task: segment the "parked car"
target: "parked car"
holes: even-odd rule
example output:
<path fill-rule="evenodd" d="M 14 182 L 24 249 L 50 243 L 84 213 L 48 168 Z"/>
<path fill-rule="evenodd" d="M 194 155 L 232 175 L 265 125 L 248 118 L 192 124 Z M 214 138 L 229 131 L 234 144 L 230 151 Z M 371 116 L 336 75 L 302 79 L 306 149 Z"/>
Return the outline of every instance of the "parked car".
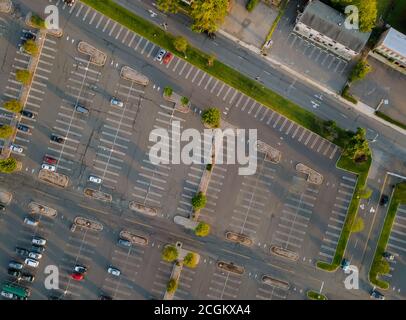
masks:
<path fill-rule="evenodd" d="M 58 143 L 62 143 L 64 142 L 64 138 L 56 135 L 54 134 L 52 134 L 51 137 L 51 141 L 57 142 Z"/>
<path fill-rule="evenodd" d="M 121 272 L 120 270 L 114 267 L 109 266 L 107 270 L 109 274 L 111 274 L 115 276 L 120 276 Z"/>
<path fill-rule="evenodd" d="M 27 216 L 24 220 L 24 223 L 30 226 L 38 226 L 39 222 L 35 220 L 28 217 Z"/>
<path fill-rule="evenodd" d="M 22 110 L 21 112 L 22 116 L 33 119 L 35 118 L 34 112 L 33 114 L 31 111 L 26 110 Z"/>
<path fill-rule="evenodd" d="M 23 274 L 22 273 L 21 280 L 28 282 L 34 282 L 35 278 L 35 276 L 27 273 Z"/>
<path fill-rule="evenodd" d="M 17 153 L 21 153 L 23 152 L 23 148 L 22 147 L 17 145 L 11 144 L 10 149 L 12 151 Z"/>
<path fill-rule="evenodd" d="M 102 183 L 102 179 L 98 177 L 91 175 L 90 175 L 88 180 L 91 182 L 98 184 L 101 184 Z"/>
<path fill-rule="evenodd" d="M 380 200 L 380 204 L 381 206 L 385 206 L 386 207 L 389 201 L 389 197 L 386 195 L 382 195 Z"/>
<path fill-rule="evenodd" d="M 87 272 L 87 267 L 86 267 L 82 265 L 75 265 L 74 270 L 76 273 L 80 273 L 83 274 Z"/>
<path fill-rule="evenodd" d="M 26 265 L 34 268 L 37 268 L 39 264 L 39 261 L 36 260 L 31 258 L 26 258 L 24 262 Z"/>
<path fill-rule="evenodd" d="M 21 272 L 18 270 L 11 268 L 10 269 L 9 267 L 8 272 L 9 275 L 14 277 L 18 279 L 18 281 L 21 277 Z"/>
<path fill-rule="evenodd" d="M 349 269 L 350 263 L 347 259 L 343 259 L 341 263 L 341 268 L 345 271 Z"/>
<path fill-rule="evenodd" d="M 42 258 L 42 254 L 41 253 L 31 252 L 30 252 L 28 256 L 28 257 L 36 260 L 40 260 Z"/>
<path fill-rule="evenodd" d="M 30 128 L 27 126 L 22 124 L 18 124 L 17 127 L 18 130 L 23 132 L 28 133 L 30 132 Z"/>
<path fill-rule="evenodd" d="M 171 63 L 170 62 L 173 58 L 173 54 L 171 52 L 167 52 L 164 58 L 163 59 L 163 64 L 167 65 L 167 64 Z"/>
<path fill-rule="evenodd" d="M 28 256 L 28 255 L 30 251 L 26 249 L 20 247 L 16 247 L 15 250 L 16 253 L 24 257 Z"/>
<path fill-rule="evenodd" d="M 44 246 L 32 245 L 31 249 L 33 253 L 34 252 L 39 253 L 44 253 L 46 249 L 45 248 Z"/>
<path fill-rule="evenodd" d="M 24 31 L 22 37 L 26 40 L 31 40 L 35 41 L 37 36 L 34 32 L 27 30 L 29 31 Z"/>
<path fill-rule="evenodd" d="M 45 164 L 42 164 L 41 168 L 45 170 L 48 170 L 54 172 L 56 171 L 56 167 L 53 165 L 48 164 L 44 163 Z"/>
<path fill-rule="evenodd" d="M 379 292 L 376 290 L 372 290 L 370 296 L 372 298 L 379 300 L 385 300 L 385 299 L 384 295 Z"/>
<path fill-rule="evenodd" d="M 88 109 L 84 107 L 79 104 L 76 104 L 75 107 L 75 109 L 78 113 L 87 114 L 89 113 L 89 110 Z"/>
<path fill-rule="evenodd" d="M 163 58 L 167 52 L 165 49 L 160 49 L 156 55 L 155 58 L 155 60 L 160 62 L 164 59 Z"/>
<path fill-rule="evenodd" d="M 15 298 L 14 294 L 4 291 L 1 291 L 0 294 L 2 297 L 9 299 L 16 299 L 16 296 Z"/>
<path fill-rule="evenodd" d="M 84 279 L 84 275 L 83 274 L 74 272 L 74 273 L 71 274 L 71 278 L 75 280 L 80 281 Z"/>
<path fill-rule="evenodd" d="M 68 7 L 72 7 L 74 5 L 75 1 L 76 0 L 63 0 L 63 1 Z"/>
<path fill-rule="evenodd" d="M 123 239 L 120 238 L 118 241 L 118 244 L 124 247 L 131 247 L 132 245 L 132 243 L 130 241 Z"/>
<path fill-rule="evenodd" d="M 32 240 L 32 243 L 39 246 L 45 246 L 46 244 L 46 240 L 42 238 L 38 237 L 34 237 Z"/>
<path fill-rule="evenodd" d="M 52 164 L 52 165 L 57 163 L 57 160 L 56 159 L 49 156 L 44 156 L 43 161 L 43 162 L 48 164 Z"/>
<path fill-rule="evenodd" d="M 124 103 L 120 100 L 114 97 L 112 97 L 110 101 L 110 104 L 113 106 L 123 107 L 124 105 Z"/>
<path fill-rule="evenodd" d="M 383 257 L 391 261 L 393 261 L 395 258 L 394 254 L 393 254 L 389 252 L 385 251 L 383 254 Z"/>
<path fill-rule="evenodd" d="M 23 267 L 24 266 L 20 263 L 16 261 L 10 261 L 9 264 L 9 268 L 12 268 L 17 270 L 21 270 Z"/>

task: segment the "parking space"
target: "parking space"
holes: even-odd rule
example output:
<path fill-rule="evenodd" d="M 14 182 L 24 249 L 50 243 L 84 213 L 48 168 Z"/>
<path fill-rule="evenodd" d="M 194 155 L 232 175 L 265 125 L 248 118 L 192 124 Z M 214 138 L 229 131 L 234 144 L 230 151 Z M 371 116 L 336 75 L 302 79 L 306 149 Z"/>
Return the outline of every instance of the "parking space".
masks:
<path fill-rule="evenodd" d="M 255 294 L 256 299 L 263 300 L 283 300 L 287 299 L 288 295 L 288 291 L 277 287 L 259 282 L 257 291 L 256 296 Z"/>
<path fill-rule="evenodd" d="M 300 253 L 305 239 L 306 232 L 313 214 L 314 207 L 318 197 L 319 190 L 318 186 L 312 185 L 306 182 L 302 177 L 294 176 L 291 182 L 291 187 L 283 205 L 282 211 L 279 220 L 278 225 L 272 239 L 272 244 L 276 245 L 295 252 Z"/>
<path fill-rule="evenodd" d="M 242 285 L 244 276 L 240 276 L 225 270 L 213 266 L 215 269 L 213 273 L 210 277 L 208 283 L 208 291 L 206 294 L 205 299 L 216 300 L 233 300 L 237 299 L 240 293 L 243 289 Z"/>
<path fill-rule="evenodd" d="M 356 178 L 349 176 L 345 175 L 341 177 L 341 179 L 338 188 L 338 192 L 335 199 L 330 215 L 326 230 L 323 236 L 322 244 L 320 248 L 319 256 L 320 260 L 327 261 L 325 262 L 331 263 L 333 259 L 347 213 L 355 188 L 356 184 Z"/>

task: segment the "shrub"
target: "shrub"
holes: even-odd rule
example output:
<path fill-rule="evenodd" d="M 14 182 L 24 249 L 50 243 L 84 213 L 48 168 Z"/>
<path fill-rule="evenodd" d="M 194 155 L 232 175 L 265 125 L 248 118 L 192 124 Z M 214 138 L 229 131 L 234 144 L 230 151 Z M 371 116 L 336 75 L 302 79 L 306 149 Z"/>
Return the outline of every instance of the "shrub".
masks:
<path fill-rule="evenodd" d="M 33 56 L 37 55 L 38 51 L 38 47 L 36 43 L 31 39 L 29 39 L 24 43 L 23 48 L 27 53 Z"/>
<path fill-rule="evenodd" d="M 205 110 L 202 115 L 202 119 L 204 123 L 212 127 L 217 128 L 220 126 L 220 122 L 221 118 L 219 109 L 215 108 L 210 108 L 206 110 Z"/>
<path fill-rule="evenodd" d="M 205 195 L 201 192 L 199 192 L 193 197 L 191 201 L 194 211 L 196 211 L 202 209 L 206 206 L 206 202 L 207 200 Z"/>
<path fill-rule="evenodd" d="M 210 232 L 210 225 L 206 223 L 202 222 L 200 222 L 196 228 L 195 231 L 195 235 L 198 236 L 203 237 L 207 236 Z"/>
<path fill-rule="evenodd" d="M 350 88 L 349 85 L 346 85 L 343 90 L 341 94 L 342 97 L 347 100 L 353 103 L 353 104 L 357 104 L 358 102 L 358 101 L 354 96 L 353 97 L 349 91 Z"/>
<path fill-rule="evenodd" d="M 6 139 L 10 137 L 13 133 L 13 128 L 9 125 L 0 125 L 0 139 Z"/>
<path fill-rule="evenodd" d="M 212 166 L 214 165 L 210 164 L 207 164 L 206 166 L 206 170 L 211 171 L 212 170 Z"/>
<path fill-rule="evenodd" d="M 352 82 L 363 79 L 372 69 L 370 65 L 364 60 L 360 60 L 355 66 L 352 70 L 349 79 L 349 81 Z"/>
<path fill-rule="evenodd" d="M 37 15 L 32 15 L 30 21 L 32 25 L 36 27 L 41 29 L 45 28 L 45 20 L 40 17 Z"/>
<path fill-rule="evenodd" d="M 21 112 L 22 108 L 22 107 L 21 103 L 17 100 L 8 100 L 10 101 L 6 101 L 3 105 L 4 108 L 12 112 L 18 113 Z"/>
<path fill-rule="evenodd" d="M 176 291 L 178 284 L 176 280 L 172 278 L 173 279 L 170 279 L 167 285 L 167 292 L 170 293 L 174 293 Z"/>
<path fill-rule="evenodd" d="M 369 187 L 365 187 L 360 190 L 359 189 L 358 195 L 360 198 L 365 199 L 369 199 L 372 194 L 372 189 L 368 188 Z"/>
<path fill-rule="evenodd" d="M 15 171 L 17 167 L 17 161 L 13 158 L 7 158 L 9 159 L 0 160 L 0 172 L 5 173 L 11 173 Z"/>
<path fill-rule="evenodd" d="M 189 99 L 187 97 L 183 96 L 181 99 L 181 104 L 183 105 L 187 105 L 189 103 Z"/>
<path fill-rule="evenodd" d="M 214 64 L 215 58 L 216 57 L 212 54 L 208 56 L 207 59 L 207 65 L 208 67 L 212 67 Z"/>
<path fill-rule="evenodd" d="M 175 246 L 169 245 L 168 245 L 164 247 L 162 254 L 162 259 L 168 262 L 172 262 L 176 260 L 178 257 L 178 251 Z"/>
<path fill-rule="evenodd" d="M 173 43 L 176 50 L 179 52 L 185 53 L 188 47 L 188 41 L 183 37 L 177 37 L 176 39 L 175 37 L 174 43 Z"/>
<path fill-rule="evenodd" d="M 246 9 L 250 12 L 254 11 L 253 10 L 257 5 L 259 1 L 260 0 L 248 0 L 247 4 L 246 5 Z"/>
<path fill-rule="evenodd" d="M 28 85 L 31 81 L 32 76 L 31 73 L 27 70 L 17 70 L 16 73 L 16 80 L 20 82 L 24 85 Z"/>
<path fill-rule="evenodd" d="M 190 268 L 195 268 L 197 264 L 197 255 L 195 253 L 189 252 L 185 257 L 183 261 L 185 266 L 189 267 Z"/>
<path fill-rule="evenodd" d="M 169 87 L 165 87 L 164 90 L 164 95 L 170 97 L 172 95 L 173 91 L 173 89 Z"/>

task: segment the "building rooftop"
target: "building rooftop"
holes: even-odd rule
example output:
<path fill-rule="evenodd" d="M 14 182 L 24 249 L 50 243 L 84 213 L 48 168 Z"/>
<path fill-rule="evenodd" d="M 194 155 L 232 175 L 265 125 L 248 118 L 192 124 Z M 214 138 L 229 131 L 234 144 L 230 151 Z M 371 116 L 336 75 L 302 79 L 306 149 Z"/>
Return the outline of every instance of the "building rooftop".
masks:
<path fill-rule="evenodd" d="M 383 45 L 388 48 L 395 52 L 404 57 L 406 57 L 406 35 L 405 35 L 398 31 L 393 28 L 390 28 L 386 34 L 382 42 Z"/>
<path fill-rule="evenodd" d="M 362 50 L 369 38 L 370 33 L 364 33 L 354 29 L 347 29 L 344 24 L 346 16 L 329 6 L 317 0 L 308 3 L 299 21 L 325 35 L 337 42 L 346 46 L 356 52 L 360 52 Z"/>

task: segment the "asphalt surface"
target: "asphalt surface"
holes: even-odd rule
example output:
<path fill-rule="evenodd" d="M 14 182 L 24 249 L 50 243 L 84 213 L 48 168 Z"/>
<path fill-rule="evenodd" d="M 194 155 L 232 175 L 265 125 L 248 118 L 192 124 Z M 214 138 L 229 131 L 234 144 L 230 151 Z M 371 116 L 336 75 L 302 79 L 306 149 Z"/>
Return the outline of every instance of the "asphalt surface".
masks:
<path fill-rule="evenodd" d="M 315 135 L 272 112 L 230 88 L 203 74 L 190 65 L 176 58 L 167 67 L 151 61 L 158 48 L 144 39 L 134 36 L 118 25 L 109 30 L 106 26 L 107 20 L 84 6 L 71 14 L 64 8 L 62 19 L 65 33 L 62 39 L 49 38 L 47 56 L 40 56 L 55 61 L 50 67 L 46 92 L 47 102 L 40 104 L 38 120 L 26 149 L 20 181 L 8 182 L 10 186 L 23 187 L 23 192 L 19 193 L 10 211 L 18 211 L 22 219 L 10 222 L 8 213 L 5 217 L 7 230 L 15 230 L 13 242 L 5 241 L 7 248 L 2 259 L 5 265 L 16 242 L 27 243 L 32 234 L 21 227 L 24 204 L 29 204 L 34 182 L 37 190 L 50 206 L 57 206 L 65 221 L 51 223 L 39 231 L 65 251 L 53 258 L 53 263 L 60 265 L 64 275 L 61 291 L 67 290 L 71 298 L 94 298 L 105 291 L 119 299 L 162 297 L 170 266 L 160 261 L 160 246 L 182 240 L 202 255 L 203 263 L 196 270 L 188 271 L 178 293 L 180 299 L 190 295 L 197 298 L 239 298 L 266 297 L 303 298 L 305 291 L 323 284 L 323 292 L 334 298 L 366 298 L 368 289 L 355 293 L 344 290 L 341 273 L 333 276 L 313 269 L 316 259 L 329 258 L 323 234 L 327 232 L 333 218 L 339 231 L 340 221 L 331 210 L 331 216 L 322 216 L 325 211 L 338 206 L 344 213 L 355 177 L 337 170 L 334 165 L 339 155 L 337 148 Z M 203 214 L 215 225 L 212 236 L 206 239 L 191 239 L 189 234 L 172 223 L 174 214 L 187 215 L 190 193 L 204 168 L 197 166 L 154 167 L 147 163 L 148 135 L 152 127 L 169 127 L 172 120 L 179 120 L 182 126 L 201 128 L 199 114 L 208 104 L 220 107 L 227 120 L 243 128 L 257 128 L 261 139 L 283 151 L 283 162 L 276 166 L 260 160 L 257 175 L 246 178 L 235 175 L 236 167 L 216 166 L 208 194 L 209 204 Z M 61 197 L 57 190 L 36 182 L 35 177 L 43 155 L 48 153 L 59 158 L 58 170 L 72 177 L 72 187 Z M 149 247 L 126 252 L 115 247 L 118 231 L 129 226 L 150 236 Z M 83 188 L 88 185 L 87 178 L 90 173 L 102 175 L 104 182 L 100 190 L 112 193 L 114 201 L 109 207 L 83 198 Z M 171 85 L 175 91 L 190 97 L 193 104 L 191 114 L 173 114 L 161 96 L 163 87 Z M 88 65 L 84 56 L 76 51 L 78 40 L 85 40 L 107 53 L 108 61 L 103 68 Z M 307 185 L 292 167 L 299 161 L 310 164 L 325 176 L 325 184 L 317 188 Z M 105 227 L 102 233 L 94 235 L 84 231 L 69 232 L 70 223 L 79 213 L 101 221 Z M 117 76 L 122 65 L 129 65 L 149 76 L 153 83 L 145 88 L 127 83 Z M 163 208 L 159 219 L 146 219 L 127 210 L 129 198 Z M 241 230 L 255 239 L 256 247 L 250 250 L 224 242 L 224 232 L 230 229 Z M 277 244 L 300 252 L 301 262 L 290 264 L 269 255 L 269 244 Z M 242 279 L 233 279 L 215 268 L 214 263 L 218 258 L 244 265 L 247 271 Z M 286 292 L 261 287 L 258 279 L 269 272 L 282 279 L 292 279 L 291 289 Z M 81 286 L 68 278 L 68 271 L 79 261 L 90 265 L 89 276 Z M 124 278 L 118 282 L 106 274 L 106 267 L 113 263 L 123 271 Z M 77 100 L 92 110 L 87 118 L 72 113 L 72 106 Z M 63 147 L 50 142 L 49 135 L 57 129 L 66 135 L 67 140 Z M 122 110 L 111 109 L 108 98 L 117 94 L 126 104 Z M 39 299 L 49 295 L 39 276 L 36 283 Z M 371 175 L 379 185 L 381 176 L 376 169 Z M 229 197 L 220 196 L 221 190 L 228 190 Z M 255 191 L 262 185 L 264 194 Z M 127 275 L 127 268 L 136 271 Z M 271 213 L 265 208 L 275 206 Z M 47 192 L 58 198 L 47 197 Z"/>

